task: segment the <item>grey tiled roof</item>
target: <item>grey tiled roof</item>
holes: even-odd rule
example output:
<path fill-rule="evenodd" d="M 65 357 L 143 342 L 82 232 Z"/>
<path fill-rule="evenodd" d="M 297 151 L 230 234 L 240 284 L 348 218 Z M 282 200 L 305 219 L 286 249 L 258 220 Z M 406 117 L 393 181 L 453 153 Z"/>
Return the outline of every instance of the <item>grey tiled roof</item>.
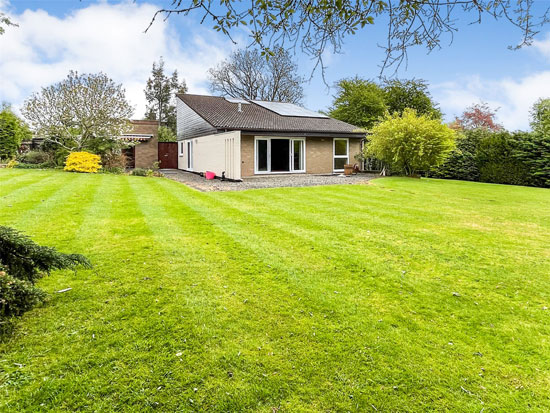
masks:
<path fill-rule="evenodd" d="M 329 118 L 282 116 L 253 102 L 241 105 L 241 112 L 238 111 L 238 104 L 228 101 L 222 97 L 187 94 L 178 94 L 177 97 L 216 129 L 240 130 L 274 132 L 327 133 L 350 134 L 358 137 L 365 136 L 363 132 L 357 127 L 335 119 Z"/>

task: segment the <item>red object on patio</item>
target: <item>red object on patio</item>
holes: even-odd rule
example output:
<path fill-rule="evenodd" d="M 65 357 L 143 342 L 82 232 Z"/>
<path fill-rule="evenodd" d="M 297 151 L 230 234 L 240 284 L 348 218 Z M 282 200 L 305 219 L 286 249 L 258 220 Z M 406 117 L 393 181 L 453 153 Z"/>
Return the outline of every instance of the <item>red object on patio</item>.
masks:
<path fill-rule="evenodd" d="M 210 171 L 206 171 L 205 175 L 207 180 L 211 180 L 215 179 L 215 173 Z"/>

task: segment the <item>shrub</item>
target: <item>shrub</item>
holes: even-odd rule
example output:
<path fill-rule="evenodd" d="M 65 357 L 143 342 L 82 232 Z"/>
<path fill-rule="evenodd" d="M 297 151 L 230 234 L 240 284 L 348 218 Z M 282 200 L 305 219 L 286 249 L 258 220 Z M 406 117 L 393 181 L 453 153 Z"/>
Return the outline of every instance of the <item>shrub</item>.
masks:
<path fill-rule="evenodd" d="M 88 152 L 74 152 L 69 154 L 65 163 L 64 171 L 69 171 L 91 173 L 97 173 L 100 168 L 101 168 L 100 157 L 99 155 L 92 154 Z"/>
<path fill-rule="evenodd" d="M 131 175 L 136 176 L 147 176 L 148 172 L 146 169 L 140 168 L 136 168 L 132 170 Z"/>
<path fill-rule="evenodd" d="M 41 169 L 54 168 L 56 164 L 51 163 L 47 162 L 49 163 L 36 164 L 16 163 L 13 168 L 24 169 Z"/>
<path fill-rule="evenodd" d="M 109 170 L 119 170 L 123 171 L 127 166 L 127 159 L 126 155 L 122 152 L 108 152 L 102 156 L 102 164 L 104 169 Z"/>
<path fill-rule="evenodd" d="M 528 168 L 532 181 L 533 185 L 544 187 L 550 187 L 550 135 L 544 133 L 540 131 L 536 131 L 532 133 L 516 133 L 513 137 L 515 141 L 515 150 L 513 156 Z"/>
<path fill-rule="evenodd" d="M 474 130 L 467 130 L 457 134 L 456 143 L 456 147 L 451 151 L 443 164 L 430 172 L 430 176 L 437 178 L 454 179 L 472 181 L 479 181 L 480 175 L 479 166 L 477 160 L 478 147 L 483 138 L 490 136 L 491 132 L 483 129 L 476 129 Z"/>
<path fill-rule="evenodd" d="M 480 141 L 476 157 L 480 172 L 480 181 L 500 184 L 531 185 L 533 181 L 529 174 L 529 169 L 515 155 L 517 152 L 517 142 L 509 132 L 497 132 L 488 135 Z"/>
<path fill-rule="evenodd" d="M 424 115 L 418 116 L 414 110 L 406 108 L 402 115 L 396 114 L 386 116 L 385 120 L 375 126 L 368 137 L 365 156 L 372 156 L 388 164 L 392 170 L 410 175 L 423 171 L 427 171 L 443 162 L 454 146 L 455 132 L 439 121 Z"/>
<path fill-rule="evenodd" d="M 33 285 L 36 281 L 53 270 L 58 269 L 74 268 L 78 266 L 91 267 L 90 263 L 84 256 L 77 254 L 63 254 L 50 247 L 39 246 L 27 237 L 15 230 L 4 226 L 0 226 L 0 321 L 2 325 L 1 331 L 5 330 L 5 324 L 9 322 L 12 317 L 18 316 L 44 300 L 46 294 Z"/>
<path fill-rule="evenodd" d="M 0 271 L 0 320 L 4 320 L 21 315 L 44 301 L 46 294 L 41 290 L 28 281 L 17 279 L 9 275 L 4 271 Z"/>
<path fill-rule="evenodd" d="M 53 157 L 51 153 L 40 151 L 30 151 L 20 155 L 17 159 L 20 163 L 29 164 L 38 164 L 53 163 Z"/>

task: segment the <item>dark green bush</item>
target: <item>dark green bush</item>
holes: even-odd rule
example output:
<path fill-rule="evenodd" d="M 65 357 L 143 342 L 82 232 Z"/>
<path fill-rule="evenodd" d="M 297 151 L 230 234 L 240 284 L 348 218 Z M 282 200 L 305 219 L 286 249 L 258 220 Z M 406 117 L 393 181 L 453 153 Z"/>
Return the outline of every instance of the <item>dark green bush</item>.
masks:
<path fill-rule="evenodd" d="M 0 271 L 0 320 L 11 319 L 9 318 L 19 316 L 31 309 L 35 306 L 43 302 L 46 296 L 44 292 L 28 281 L 17 279 L 9 275 L 4 271 Z"/>
<path fill-rule="evenodd" d="M 541 131 L 530 133 L 517 133 L 514 135 L 515 141 L 515 158 L 522 162 L 528 168 L 532 181 L 533 185 L 544 187 L 550 187 L 550 135 L 547 135 Z"/>
<path fill-rule="evenodd" d="M 480 175 L 479 166 L 476 158 L 480 141 L 490 135 L 490 132 L 482 129 L 465 131 L 457 136 L 455 149 L 451 151 L 448 157 L 442 165 L 430 173 L 430 176 L 438 178 L 452 179 L 472 181 L 479 181 Z"/>
<path fill-rule="evenodd" d="M 17 160 L 21 163 L 28 164 L 40 164 L 53 163 L 53 157 L 50 153 L 42 151 L 30 151 L 20 155 Z"/>
<path fill-rule="evenodd" d="M 43 301 L 45 294 L 33 285 L 36 281 L 53 270 L 58 269 L 76 268 L 78 266 L 91 267 L 90 263 L 84 256 L 77 254 L 64 254 L 57 251 L 53 248 L 41 246 L 35 243 L 29 238 L 15 230 L 8 227 L 0 226 L 0 332 L 5 331 L 5 326 L 12 317 L 20 316 L 24 312 Z"/>
<path fill-rule="evenodd" d="M 503 184 L 524 185 L 530 185 L 533 183 L 527 166 L 515 156 L 517 152 L 517 142 L 509 132 L 498 132 L 490 134 L 482 139 L 479 143 L 476 158 L 480 173 L 480 182 L 486 182 Z"/>
<path fill-rule="evenodd" d="M 513 134 L 505 131 L 497 132 L 492 132 L 482 129 L 464 131 L 458 138 L 456 150 L 452 151 L 443 165 L 433 171 L 428 175 L 438 178 L 454 179 L 504 184 L 545 186 L 550 186 L 550 139 L 546 140 L 535 133 L 526 133 L 518 132 Z"/>

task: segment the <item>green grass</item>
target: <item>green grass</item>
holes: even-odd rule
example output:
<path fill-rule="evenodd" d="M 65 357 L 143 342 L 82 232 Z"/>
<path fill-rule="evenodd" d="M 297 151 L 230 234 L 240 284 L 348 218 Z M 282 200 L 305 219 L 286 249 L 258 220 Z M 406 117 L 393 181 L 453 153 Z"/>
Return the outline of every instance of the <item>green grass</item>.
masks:
<path fill-rule="evenodd" d="M 550 260 L 550 190 L 437 180 L 386 178 L 364 185 L 277 189 L 224 193 L 201 193 L 166 179 L 40 171 L 0 170 L 0 223 L 22 230 L 39 243 L 87 255 L 96 267 L 92 270 L 54 272 L 38 284 L 51 295 L 48 303 L 24 315 L 15 332 L 0 345 L 0 411 L 289 411 L 521 411 L 546 411 L 550 410 L 550 308 Z M 59 295 L 55 291 L 69 287 L 73 290 Z"/>

